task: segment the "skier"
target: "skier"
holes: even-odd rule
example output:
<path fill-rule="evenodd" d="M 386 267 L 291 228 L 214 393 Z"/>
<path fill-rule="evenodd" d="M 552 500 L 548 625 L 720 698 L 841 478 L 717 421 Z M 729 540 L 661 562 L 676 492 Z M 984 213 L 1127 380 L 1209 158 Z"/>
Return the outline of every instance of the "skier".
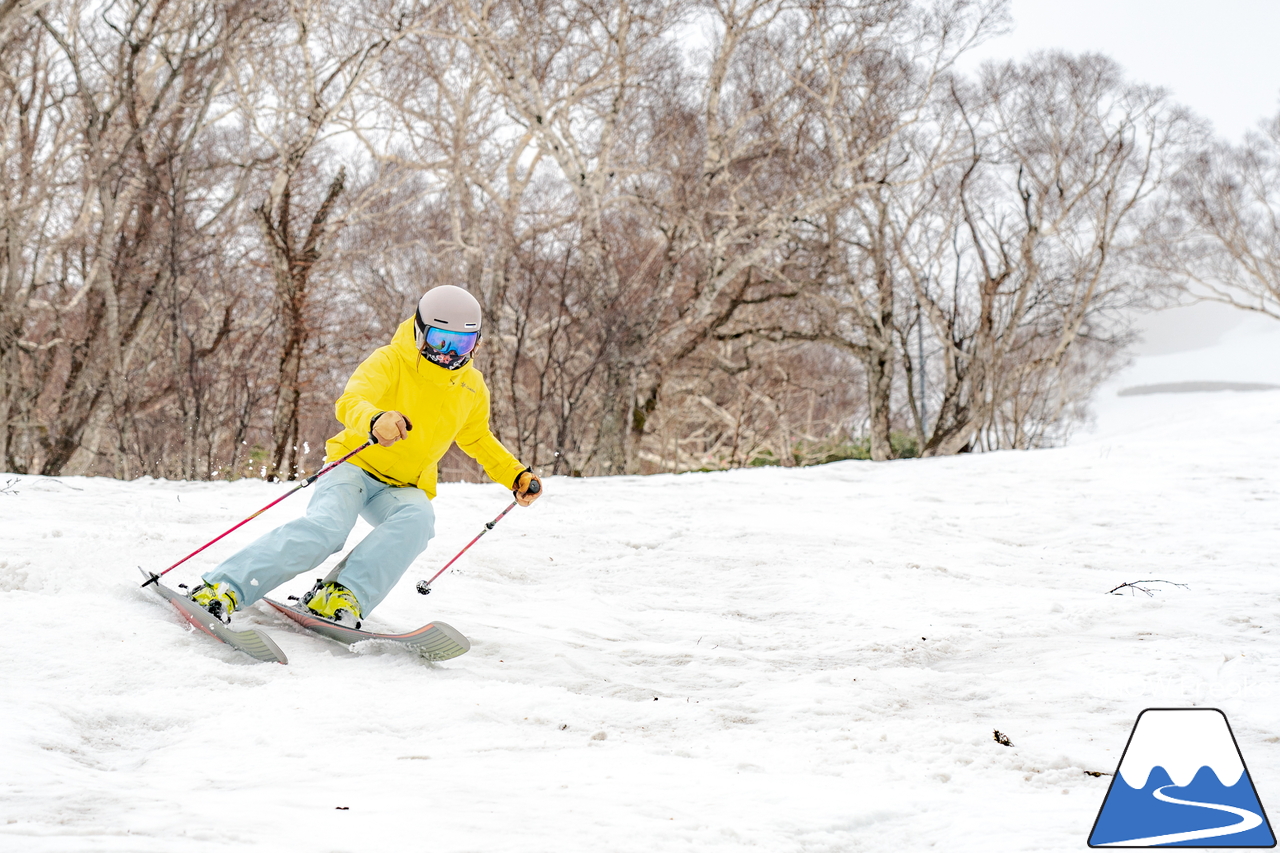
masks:
<path fill-rule="evenodd" d="M 335 405 L 336 418 L 346 427 L 326 443 L 327 458 L 338 459 L 371 439 L 376 443 L 322 477 L 303 517 L 272 530 L 205 575 L 189 597 L 226 623 L 235 610 L 252 604 L 279 585 L 311 569 L 342 548 L 359 515 L 375 527 L 349 554 L 336 580 L 319 583 L 302 598 L 305 606 L 317 615 L 355 628 L 383 599 L 434 535 L 434 514 L 430 500 L 436 495 L 437 464 L 453 442 L 479 462 L 494 481 L 510 487 L 519 505 L 528 507 L 541 493 L 541 482 L 494 437 L 489 427 L 490 395 L 480 372 L 471 362 L 481 335 L 482 309 L 470 292 L 453 285 L 440 285 L 423 294 L 414 316 L 400 324 L 389 345 L 378 349 L 355 370 Z"/>

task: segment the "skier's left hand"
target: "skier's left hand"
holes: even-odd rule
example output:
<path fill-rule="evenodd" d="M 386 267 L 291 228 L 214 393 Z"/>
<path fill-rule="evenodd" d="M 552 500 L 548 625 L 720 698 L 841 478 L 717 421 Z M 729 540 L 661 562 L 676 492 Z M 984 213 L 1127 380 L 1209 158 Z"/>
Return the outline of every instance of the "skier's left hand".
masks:
<path fill-rule="evenodd" d="M 513 494 L 517 503 L 523 507 L 529 506 L 540 496 L 542 489 L 541 480 L 527 470 L 519 475 L 514 484 Z"/>

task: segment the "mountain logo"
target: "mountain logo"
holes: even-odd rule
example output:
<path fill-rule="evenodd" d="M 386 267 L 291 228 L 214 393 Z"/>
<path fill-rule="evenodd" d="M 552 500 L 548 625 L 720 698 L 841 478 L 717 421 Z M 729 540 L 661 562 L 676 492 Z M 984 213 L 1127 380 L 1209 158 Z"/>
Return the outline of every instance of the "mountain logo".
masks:
<path fill-rule="evenodd" d="M 1087 843 L 1091 847 L 1202 847 L 1275 848 L 1276 840 L 1225 715 L 1219 709 L 1191 708 L 1152 708 L 1140 712 Z"/>

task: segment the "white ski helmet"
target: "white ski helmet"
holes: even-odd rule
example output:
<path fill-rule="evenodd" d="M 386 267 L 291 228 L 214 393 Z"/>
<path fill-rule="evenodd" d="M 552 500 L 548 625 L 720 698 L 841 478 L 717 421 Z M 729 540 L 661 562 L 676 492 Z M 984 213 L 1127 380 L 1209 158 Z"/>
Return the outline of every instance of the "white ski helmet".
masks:
<path fill-rule="evenodd" d="M 466 289 L 452 285 L 440 285 L 426 292 L 420 299 L 415 316 L 415 339 L 417 347 L 422 356 L 433 363 L 450 370 L 459 369 L 469 362 L 480 337 L 482 318 L 481 305 Z"/>

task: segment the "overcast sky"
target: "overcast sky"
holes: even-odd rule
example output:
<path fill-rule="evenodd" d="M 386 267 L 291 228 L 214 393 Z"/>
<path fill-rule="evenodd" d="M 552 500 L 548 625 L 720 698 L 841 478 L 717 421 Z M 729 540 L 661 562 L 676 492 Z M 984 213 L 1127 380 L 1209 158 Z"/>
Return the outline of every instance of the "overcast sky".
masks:
<path fill-rule="evenodd" d="M 1021 58 L 1034 49 L 1061 48 L 1075 52 L 1098 51 L 1117 59 L 1133 79 L 1167 88 L 1176 99 L 1212 121 L 1219 134 L 1236 140 L 1260 119 L 1280 112 L 1280 0 L 1012 0 L 1013 32 L 983 45 L 977 53 L 983 58 Z"/>

